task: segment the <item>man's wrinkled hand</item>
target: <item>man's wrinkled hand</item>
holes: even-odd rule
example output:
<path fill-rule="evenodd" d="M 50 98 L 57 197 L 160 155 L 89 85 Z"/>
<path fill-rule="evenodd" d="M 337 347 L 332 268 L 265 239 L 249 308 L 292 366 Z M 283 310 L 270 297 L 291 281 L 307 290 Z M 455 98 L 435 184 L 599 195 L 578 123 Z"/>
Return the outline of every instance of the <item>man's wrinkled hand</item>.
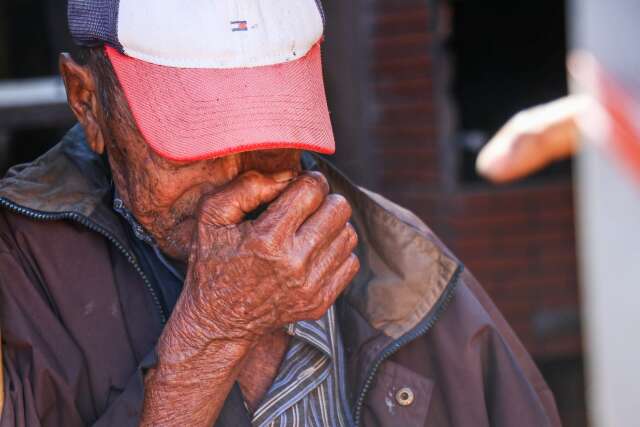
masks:
<path fill-rule="evenodd" d="M 252 171 L 242 175 L 220 191 L 207 197 L 201 205 L 198 229 L 192 246 L 188 275 L 182 297 L 176 310 L 181 310 L 193 321 L 199 340 L 224 339 L 254 342 L 263 335 L 293 322 L 320 318 L 334 302 L 358 271 L 359 262 L 353 251 L 357 243 L 357 236 L 349 221 L 351 209 L 345 198 L 336 194 L 329 194 L 329 186 L 324 176 L 316 172 L 307 172 L 289 182 L 286 172 L 271 177 Z M 256 220 L 244 220 L 247 214 L 270 202 L 268 207 Z"/>

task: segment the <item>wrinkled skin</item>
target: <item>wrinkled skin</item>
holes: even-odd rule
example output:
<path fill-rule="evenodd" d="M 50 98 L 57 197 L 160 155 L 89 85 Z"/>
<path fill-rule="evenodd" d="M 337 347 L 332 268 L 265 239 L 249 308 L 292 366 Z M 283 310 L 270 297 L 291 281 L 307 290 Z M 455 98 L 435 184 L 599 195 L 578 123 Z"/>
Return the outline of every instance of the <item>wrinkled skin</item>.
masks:
<path fill-rule="evenodd" d="M 250 406 L 255 408 L 274 378 L 287 346 L 288 339 L 282 328 L 289 323 L 322 317 L 359 269 L 358 258 L 352 253 L 357 243 L 356 233 L 348 222 L 352 210 L 342 196 L 331 194 L 325 178 L 320 173 L 301 173 L 300 152 L 296 150 L 265 150 L 194 162 L 174 162 L 161 157 L 152 151 L 134 125 L 122 94 L 118 94 L 117 110 L 108 121 L 96 95 L 96 84 L 90 70 L 77 64 L 66 54 L 61 59 L 61 70 L 66 86 L 70 106 L 83 126 L 90 146 L 97 153 L 107 152 L 117 190 L 126 205 L 167 255 L 188 263 L 188 273 L 181 296 L 157 346 L 159 365 L 147 373 L 143 425 L 213 425 L 233 383 L 238 380 Z M 256 220 L 248 220 L 245 215 L 264 205 L 269 206 Z"/>
<path fill-rule="evenodd" d="M 355 231 L 347 221 L 352 213 L 343 196 L 327 195 L 329 189 L 325 179 L 318 173 L 306 174 L 293 182 L 280 194 L 283 184 L 255 173 L 248 172 L 227 187 L 206 199 L 200 212 L 197 235 L 191 254 L 187 292 L 181 303 L 189 309 L 184 311 L 204 321 L 212 320 L 206 329 L 217 335 L 223 333 L 238 339 L 254 341 L 278 328 L 302 319 L 319 319 L 336 299 L 341 287 L 335 281 L 347 276 L 355 262 L 355 255 L 351 254 L 357 242 Z M 261 203 L 269 202 L 279 194 L 279 196 L 257 220 L 240 222 L 246 212 L 252 211 Z M 238 194 L 244 194 L 246 198 L 236 200 L 237 205 L 223 203 Z M 214 331 L 218 325 L 217 316 L 225 319 L 225 331 Z"/>

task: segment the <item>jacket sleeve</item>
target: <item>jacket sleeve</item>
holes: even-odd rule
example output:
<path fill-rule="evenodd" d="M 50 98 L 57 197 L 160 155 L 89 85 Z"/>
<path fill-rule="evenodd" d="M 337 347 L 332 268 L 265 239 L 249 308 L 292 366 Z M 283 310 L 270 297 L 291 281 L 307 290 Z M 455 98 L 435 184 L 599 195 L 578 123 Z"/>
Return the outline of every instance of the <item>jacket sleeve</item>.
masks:
<path fill-rule="evenodd" d="M 150 354 L 132 374 L 124 390 L 115 390 L 108 400 L 106 407 L 98 407 L 92 394 L 91 378 L 81 351 L 67 331 L 45 289 L 39 285 L 38 272 L 27 266 L 32 264 L 21 259 L 22 255 L 11 252 L 0 236 L 0 314 L 2 333 L 2 352 L 4 383 L 4 401 L 0 427 L 63 426 L 67 427 L 93 425 L 100 426 L 134 426 L 138 424 L 144 397 L 144 370 L 154 364 L 154 355 Z M 95 372 L 91 375 L 101 375 Z"/>

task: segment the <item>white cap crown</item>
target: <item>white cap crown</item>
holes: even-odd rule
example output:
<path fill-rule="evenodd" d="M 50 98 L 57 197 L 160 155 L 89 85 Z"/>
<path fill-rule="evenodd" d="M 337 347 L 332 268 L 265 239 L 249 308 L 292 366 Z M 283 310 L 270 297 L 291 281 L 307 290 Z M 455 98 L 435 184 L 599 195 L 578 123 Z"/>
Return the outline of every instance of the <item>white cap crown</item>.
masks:
<path fill-rule="evenodd" d="M 117 19 L 117 39 L 126 55 L 146 62 L 173 67 L 190 68 L 239 68 L 272 65 L 302 58 L 323 35 L 323 13 L 315 0 L 189 0 L 119 0 Z"/>

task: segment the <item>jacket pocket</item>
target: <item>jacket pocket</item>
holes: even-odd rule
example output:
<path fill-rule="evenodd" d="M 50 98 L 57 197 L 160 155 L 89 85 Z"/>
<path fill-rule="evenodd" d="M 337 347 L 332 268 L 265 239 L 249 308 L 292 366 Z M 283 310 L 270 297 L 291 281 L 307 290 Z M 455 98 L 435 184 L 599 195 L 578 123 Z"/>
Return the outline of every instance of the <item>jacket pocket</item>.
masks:
<path fill-rule="evenodd" d="M 425 425 L 434 385 L 433 381 L 391 361 L 386 361 L 381 365 L 372 388 L 369 393 L 363 409 L 363 426 L 370 427 L 417 427 Z"/>

